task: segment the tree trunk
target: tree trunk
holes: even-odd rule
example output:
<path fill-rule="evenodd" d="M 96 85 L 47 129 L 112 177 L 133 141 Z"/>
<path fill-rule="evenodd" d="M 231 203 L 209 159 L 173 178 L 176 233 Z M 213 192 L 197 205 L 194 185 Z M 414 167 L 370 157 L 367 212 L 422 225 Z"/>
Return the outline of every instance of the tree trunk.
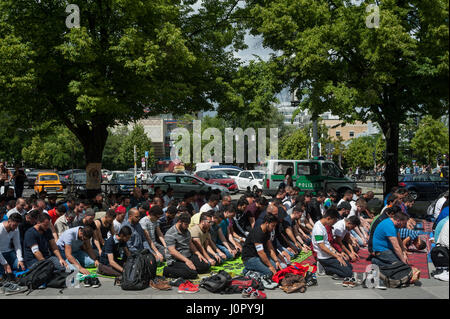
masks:
<path fill-rule="evenodd" d="M 86 172 L 87 176 L 86 185 L 88 199 L 92 198 L 101 191 L 101 167 L 103 151 L 105 146 L 108 135 L 108 132 L 106 126 L 94 123 L 90 128 L 83 126 L 76 129 L 76 133 L 74 132 L 83 146 L 86 160 Z"/>
<path fill-rule="evenodd" d="M 399 136 L 399 122 L 388 122 L 381 124 L 386 141 L 386 166 L 384 174 L 385 179 L 384 196 L 388 194 L 394 186 L 398 186 L 398 158 Z"/>

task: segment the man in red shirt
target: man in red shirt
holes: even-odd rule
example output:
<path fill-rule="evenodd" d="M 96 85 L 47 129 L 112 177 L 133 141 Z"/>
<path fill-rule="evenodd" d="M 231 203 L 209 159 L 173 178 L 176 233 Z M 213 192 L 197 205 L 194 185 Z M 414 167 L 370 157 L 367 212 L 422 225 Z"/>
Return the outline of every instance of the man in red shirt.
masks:
<path fill-rule="evenodd" d="M 48 211 L 48 213 L 51 219 L 52 224 L 54 225 L 57 219 L 65 214 L 67 210 L 66 206 L 62 204 L 61 204 Z"/>

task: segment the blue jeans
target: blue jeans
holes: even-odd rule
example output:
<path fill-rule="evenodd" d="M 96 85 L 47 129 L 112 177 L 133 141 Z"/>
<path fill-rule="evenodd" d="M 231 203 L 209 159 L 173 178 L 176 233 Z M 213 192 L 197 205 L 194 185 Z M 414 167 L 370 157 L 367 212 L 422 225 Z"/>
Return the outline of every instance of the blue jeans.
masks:
<path fill-rule="evenodd" d="M 86 252 L 82 250 L 77 250 L 79 251 L 72 252 L 72 256 L 78 261 L 81 266 L 85 268 L 94 267 L 95 265 L 95 261 L 91 258 L 89 256 Z M 61 255 L 64 260 L 65 258 L 65 260 L 70 268 L 71 269 L 75 271 L 78 269 L 72 264 L 69 261 L 66 257 L 64 251 L 60 250 Z"/>
<path fill-rule="evenodd" d="M 253 257 L 243 262 L 245 263 L 244 264 L 244 268 L 243 272 L 250 271 L 248 270 L 254 271 L 260 273 L 264 275 L 273 275 L 272 271 L 263 263 L 259 257 Z M 276 264 L 273 260 L 269 258 L 269 260 L 273 266 L 275 268 L 276 268 Z"/>
<path fill-rule="evenodd" d="M 364 242 L 362 238 L 355 232 L 357 231 L 351 230 L 350 232 L 353 237 L 356 238 L 359 245 L 362 246 Z"/>
<path fill-rule="evenodd" d="M 399 261 L 401 261 L 400 260 L 394 252 L 388 249 L 382 252 L 375 252 L 375 257 L 372 258 L 372 263 L 381 267 L 382 266 L 387 266 Z"/>
<path fill-rule="evenodd" d="M 229 260 L 233 259 L 233 255 L 230 252 L 225 246 L 218 244 L 216 244 L 217 248 L 223 252 L 226 256 L 227 260 Z"/>
<path fill-rule="evenodd" d="M 331 258 L 325 259 L 319 259 L 320 264 L 323 266 L 327 275 L 331 275 L 335 274 L 342 278 L 351 277 L 353 276 L 353 271 L 352 266 L 348 261 L 344 261 L 346 262 L 346 266 L 342 266 L 336 258 L 332 257 Z"/>
<path fill-rule="evenodd" d="M 12 271 L 17 270 L 18 270 L 18 260 L 16 254 L 14 250 L 11 251 L 2 253 L 3 256 L 7 262 L 10 266 Z M 3 276 L 5 272 L 4 267 L 2 266 L 0 266 L 0 276 Z"/>

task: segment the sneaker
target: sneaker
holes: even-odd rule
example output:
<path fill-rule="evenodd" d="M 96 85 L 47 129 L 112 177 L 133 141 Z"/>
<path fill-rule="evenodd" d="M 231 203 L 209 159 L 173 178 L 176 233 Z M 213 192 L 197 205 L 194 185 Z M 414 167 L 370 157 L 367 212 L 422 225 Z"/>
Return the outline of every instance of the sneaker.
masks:
<path fill-rule="evenodd" d="M 94 277 L 96 278 L 91 278 L 91 283 L 93 288 L 97 288 L 101 286 L 101 284 L 98 278 Z"/>
<path fill-rule="evenodd" d="M 326 275 L 325 269 L 324 268 L 318 260 L 317 265 L 317 273 L 319 276 L 323 276 Z"/>
<path fill-rule="evenodd" d="M 85 287 L 91 287 L 92 285 L 92 278 L 90 277 L 85 277 L 83 281 Z"/>
<path fill-rule="evenodd" d="M 28 290 L 28 288 L 23 286 L 19 286 L 18 284 L 10 282 L 5 282 L 2 288 L 4 294 L 7 295 L 11 295 L 15 294 L 22 293 Z"/>
<path fill-rule="evenodd" d="M 252 287 L 249 287 L 242 290 L 242 297 L 247 298 L 251 297 L 251 294 L 256 290 Z"/>
<path fill-rule="evenodd" d="M 172 288 L 170 284 L 165 280 L 160 277 L 156 277 L 155 279 L 151 280 L 149 285 L 154 289 L 159 290 L 171 290 Z"/>
<path fill-rule="evenodd" d="M 337 275 L 337 274 L 333 274 L 331 278 L 334 280 L 343 280 L 346 279 Z"/>
<path fill-rule="evenodd" d="M 268 275 L 261 277 L 261 282 L 263 285 L 265 289 L 267 289 L 271 290 L 276 288 L 277 286 L 278 288 L 278 283 L 272 281 L 271 276 L 266 276 Z"/>
<path fill-rule="evenodd" d="M 176 279 L 170 281 L 169 283 L 171 286 L 178 287 L 182 284 L 186 282 L 187 281 L 180 277 Z"/>
<path fill-rule="evenodd" d="M 343 287 L 347 287 L 354 288 L 356 285 L 356 280 L 353 278 L 345 278 L 343 281 Z"/>
<path fill-rule="evenodd" d="M 434 276 L 439 275 L 444 272 L 445 269 L 441 267 L 437 267 L 436 269 L 431 272 L 431 276 L 436 277 Z"/>
<path fill-rule="evenodd" d="M 307 286 L 313 286 L 318 284 L 316 275 L 308 271 L 305 276 L 305 281 Z"/>
<path fill-rule="evenodd" d="M 250 298 L 253 299 L 265 299 L 267 298 L 266 294 L 259 290 L 255 290 L 251 293 Z"/>
<path fill-rule="evenodd" d="M 449 280 L 449 274 L 448 270 L 446 270 L 439 274 L 434 276 L 434 278 L 442 281 L 448 282 Z"/>
<path fill-rule="evenodd" d="M 195 293 L 199 291 L 198 285 L 195 285 L 190 282 L 191 281 L 186 281 L 186 282 L 181 284 L 178 288 L 178 293 Z"/>

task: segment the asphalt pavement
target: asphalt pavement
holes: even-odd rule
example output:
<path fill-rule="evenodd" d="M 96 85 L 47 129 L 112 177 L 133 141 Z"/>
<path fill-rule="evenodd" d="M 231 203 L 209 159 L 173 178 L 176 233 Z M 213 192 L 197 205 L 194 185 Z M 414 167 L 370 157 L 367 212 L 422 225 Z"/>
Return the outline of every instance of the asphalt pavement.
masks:
<path fill-rule="evenodd" d="M 409 299 L 449 299 L 449 283 L 440 281 L 435 279 L 420 279 L 417 285 L 404 288 L 390 289 L 385 290 L 364 288 L 361 286 L 350 288 L 343 287 L 341 282 L 333 280 L 330 276 L 318 276 L 318 286 L 308 287 L 306 293 L 298 293 L 286 294 L 281 289 L 269 290 L 264 291 L 267 295 L 267 299 L 284 299 L 288 300 L 303 299 Z M 124 291 L 119 287 L 113 285 L 115 280 L 107 278 L 99 278 L 101 283 L 100 288 L 84 287 L 83 285 L 79 288 L 64 289 L 61 294 L 58 289 L 51 288 L 34 290 L 28 295 L 22 294 L 7 296 L 0 294 L 0 300 L 25 299 L 78 299 L 82 300 L 95 299 L 211 299 L 235 299 L 244 300 L 239 294 L 228 295 L 214 294 L 202 288 L 197 293 L 191 294 L 178 293 L 176 287 L 169 291 L 160 291 L 150 288 L 140 291 Z"/>

